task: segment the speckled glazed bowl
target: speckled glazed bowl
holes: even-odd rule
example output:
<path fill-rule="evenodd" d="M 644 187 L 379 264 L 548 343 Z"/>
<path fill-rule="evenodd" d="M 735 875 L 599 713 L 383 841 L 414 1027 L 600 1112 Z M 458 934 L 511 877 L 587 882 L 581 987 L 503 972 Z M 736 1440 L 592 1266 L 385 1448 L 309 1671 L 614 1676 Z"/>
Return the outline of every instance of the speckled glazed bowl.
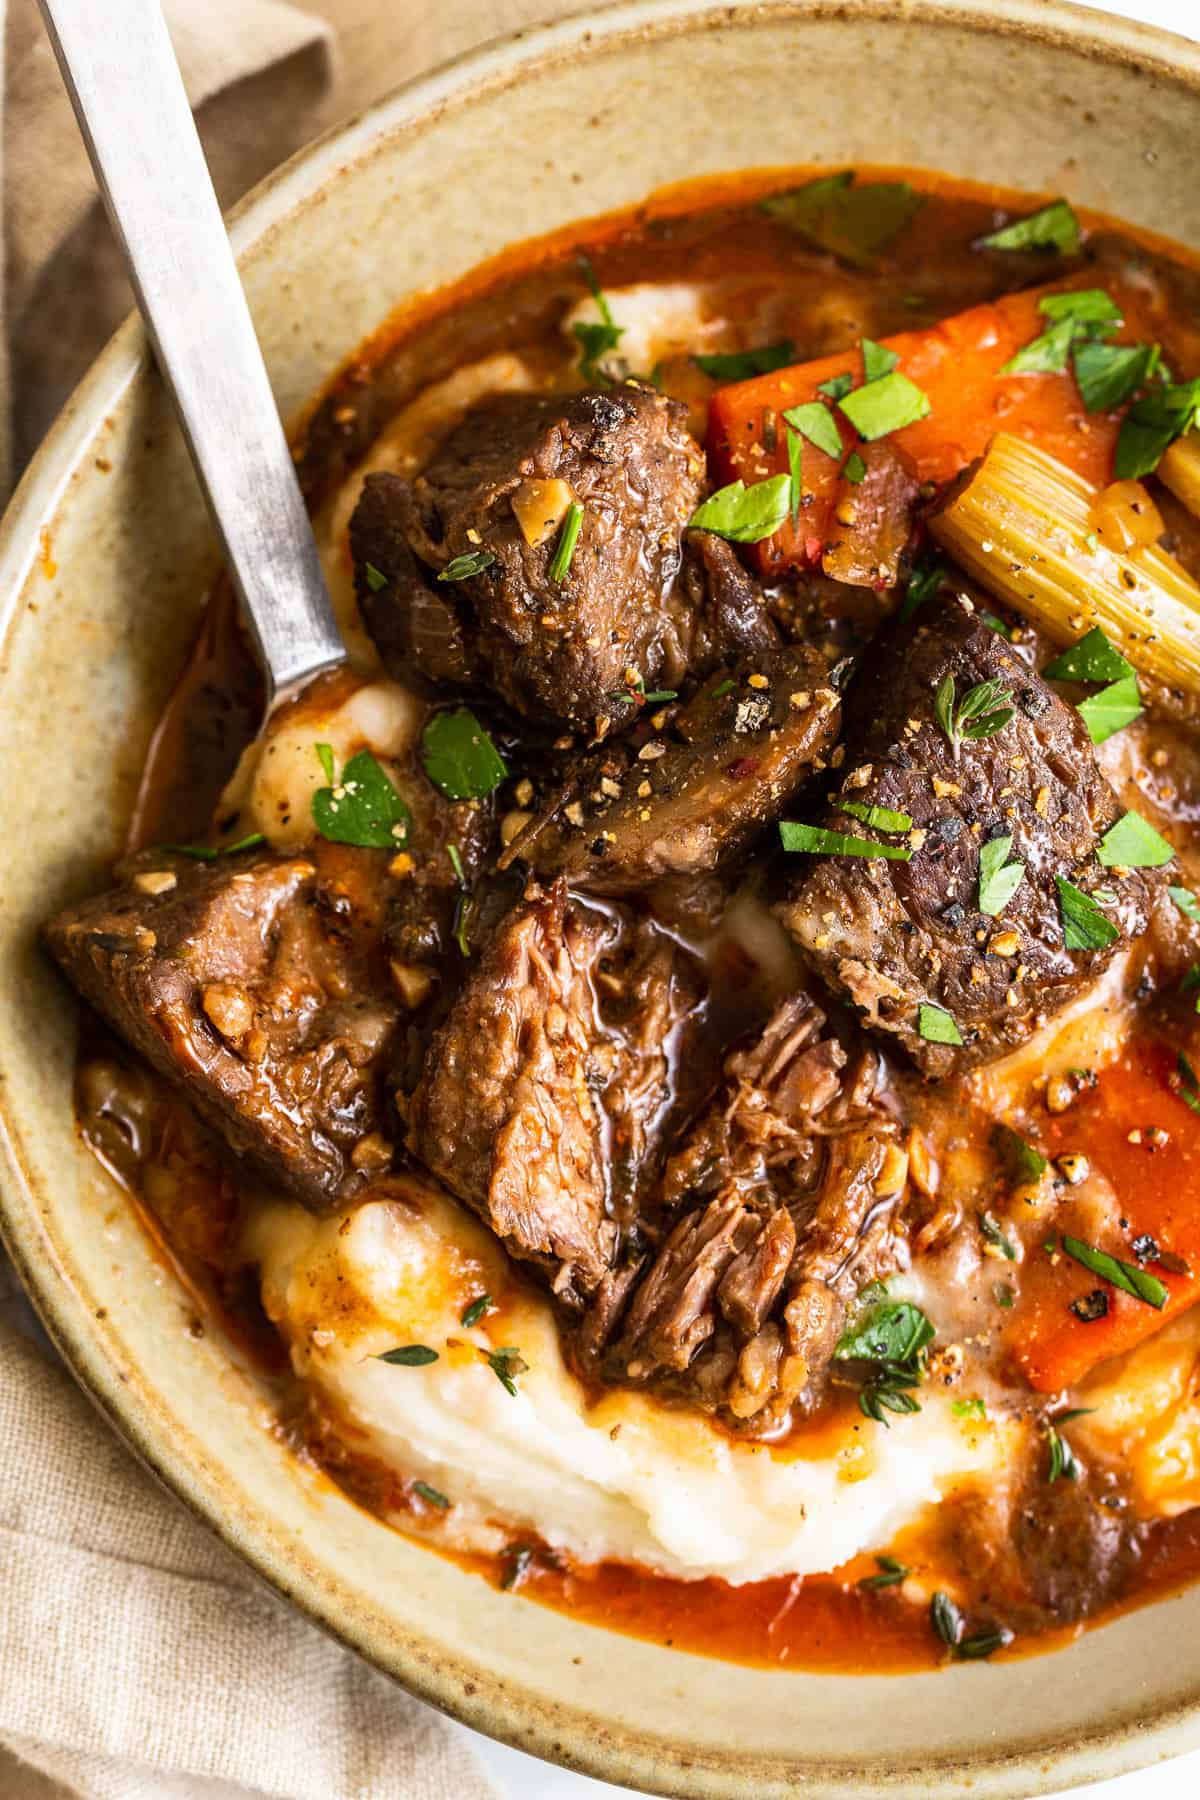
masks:
<path fill-rule="evenodd" d="M 0 1161 L 4 1236 L 45 1321 L 80 1380 L 145 1462 L 284 1594 L 419 1695 L 489 1733 L 609 1779 L 686 1796 L 982 1796 L 1040 1795 L 1200 1745 L 1200 1588 L 1127 1617 L 1044 1659 L 878 1680 L 755 1671 L 612 1636 L 504 1593 L 379 1525 L 291 1458 L 269 1429 L 265 1396 L 219 1338 L 188 1333 L 188 1301 L 153 1255 L 127 1203 L 78 1144 L 70 1105 L 78 1008 L 37 947 L 38 922 L 59 903 L 97 883 L 120 842 L 151 729 L 186 651 L 215 554 L 198 493 L 139 327 L 128 324 L 92 369 L 25 479 L 0 533 L 0 845 Z M 283 414 L 291 417 L 399 300 L 455 277 L 510 242 L 635 200 L 683 177 L 753 165 L 903 163 L 1057 193 L 1200 246 L 1200 50 L 1177 39 L 1047 0 L 956 7 L 931 0 L 798 0 L 716 7 L 707 0 L 642 0 L 488 48 L 398 94 L 286 166 L 243 207 L 235 231 L 246 283 Z"/>

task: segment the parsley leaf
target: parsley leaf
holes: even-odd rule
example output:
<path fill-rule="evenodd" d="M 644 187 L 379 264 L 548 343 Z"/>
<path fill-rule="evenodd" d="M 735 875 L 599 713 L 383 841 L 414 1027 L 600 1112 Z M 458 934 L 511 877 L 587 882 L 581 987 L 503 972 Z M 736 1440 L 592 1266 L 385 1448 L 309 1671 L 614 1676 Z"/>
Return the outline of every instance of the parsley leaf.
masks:
<path fill-rule="evenodd" d="M 475 550 L 455 557 L 440 571 L 437 577 L 438 581 L 457 582 L 470 578 L 494 564 L 496 560 L 494 553 L 482 550 Z"/>
<path fill-rule="evenodd" d="M 802 494 L 802 477 L 803 439 L 800 433 L 789 429 L 785 432 L 789 471 L 789 483 L 788 494 L 790 519 L 794 529 L 798 524 Z"/>
<path fill-rule="evenodd" d="M 1120 328 L 1124 321 L 1122 313 L 1105 289 L 1098 288 L 1086 289 L 1073 289 L 1045 296 L 1038 302 L 1039 312 L 1054 321 L 1068 319 L 1098 334 L 1103 334 Z"/>
<path fill-rule="evenodd" d="M 1052 248 L 1064 254 L 1074 254 L 1080 247 L 1080 226 L 1074 211 L 1065 199 L 1058 199 L 1025 218 L 1015 221 L 979 239 L 978 244 L 983 248 L 1020 251 L 1043 248 Z"/>
<path fill-rule="evenodd" d="M 394 1348 L 378 1355 L 376 1359 L 395 1366 L 422 1367 L 431 1364 L 439 1359 L 439 1353 L 428 1346 L 416 1344 Z"/>
<path fill-rule="evenodd" d="M 1127 1263 L 1064 1232 L 1061 1239 L 1062 1250 L 1090 1271 L 1108 1281 L 1114 1286 L 1160 1311 L 1165 1304 L 1169 1292 L 1161 1281 L 1136 1265 Z"/>
<path fill-rule="evenodd" d="M 908 578 L 904 597 L 899 614 L 899 622 L 904 623 L 924 604 L 936 597 L 946 578 L 946 572 L 942 564 L 935 559 L 926 559 L 914 566 Z"/>
<path fill-rule="evenodd" d="M 1048 1159 L 1009 1125 L 997 1124 L 992 1133 L 992 1142 L 1004 1165 L 1010 1180 L 1019 1184 L 1036 1183 L 1048 1168 Z"/>
<path fill-rule="evenodd" d="M 1124 346 L 1090 342 L 1076 346 L 1073 357 L 1073 366 L 1077 384 L 1086 409 L 1091 413 L 1110 411 L 1124 404 L 1146 380 L 1153 352 L 1151 347 L 1144 344 Z"/>
<path fill-rule="evenodd" d="M 896 370 L 892 371 L 855 389 L 838 402 L 840 408 L 864 439 L 873 441 L 913 423 L 929 414 L 931 410 L 929 399 L 908 377 Z"/>
<path fill-rule="evenodd" d="M 1119 929 L 1104 915 L 1091 897 L 1063 877 L 1055 876 L 1065 948 L 1075 950 L 1093 950 L 1103 948 L 1117 940 L 1120 935 Z"/>
<path fill-rule="evenodd" d="M 961 1047 L 963 1040 L 960 1031 L 952 1015 L 946 1009 L 931 1003 L 921 1002 L 918 1009 L 918 1035 L 927 1041 Z"/>
<path fill-rule="evenodd" d="M 838 803 L 841 811 L 875 829 L 888 833 L 903 833 L 912 830 L 913 820 L 910 814 L 879 806 L 850 801 L 843 801 Z"/>
<path fill-rule="evenodd" d="M 843 449 L 842 441 L 837 423 L 830 409 L 818 401 L 810 401 L 785 410 L 782 415 L 787 424 L 830 457 L 840 459 Z"/>
<path fill-rule="evenodd" d="M 355 755 L 345 766 L 339 783 L 318 789 L 311 802 L 312 817 L 319 833 L 328 840 L 360 847 L 396 849 L 406 841 L 411 818 L 409 808 L 374 755 L 365 750 Z"/>
<path fill-rule="evenodd" d="M 823 383 L 818 384 L 816 391 L 835 401 L 839 401 L 852 390 L 855 384 L 853 374 L 846 372 L 831 377 Z"/>
<path fill-rule="evenodd" d="M 1113 682 L 1135 674 L 1133 666 L 1111 642 L 1098 625 L 1047 665 L 1043 671 L 1044 677 L 1053 680 L 1073 680 L 1091 682 Z"/>
<path fill-rule="evenodd" d="M 586 282 L 600 314 L 600 322 L 576 322 L 573 327 L 574 334 L 581 347 L 580 371 L 586 380 L 601 380 L 606 382 L 611 379 L 598 365 L 598 359 L 609 351 L 615 349 L 624 333 L 624 328 L 617 326 L 607 299 L 599 285 L 589 258 L 581 254 L 579 260 Z"/>
<path fill-rule="evenodd" d="M 994 918 L 1002 911 L 1014 894 L 1024 878 L 1025 866 L 1021 861 L 1007 862 L 1012 845 L 1010 834 L 986 841 L 980 848 L 978 901 L 979 911 Z"/>
<path fill-rule="evenodd" d="M 710 378 L 722 382 L 741 381 L 774 371 L 791 363 L 796 355 L 793 340 L 787 339 L 773 344 L 738 352 L 693 355 L 691 360 Z"/>
<path fill-rule="evenodd" d="M 1096 854 L 1098 862 L 1107 867 L 1160 867 L 1174 858 L 1174 848 L 1136 812 L 1127 811 L 1100 841 Z"/>
<path fill-rule="evenodd" d="M 467 707 L 436 712 L 422 731 L 421 754 L 426 776 L 442 794 L 453 800 L 480 799 L 491 793 L 508 775 L 508 767 L 485 728 Z"/>
<path fill-rule="evenodd" d="M 861 341 L 865 380 L 868 384 L 897 368 L 900 359 L 898 353 L 864 337 Z"/>
<path fill-rule="evenodd" d="M 314 749 L 326 778 L 326 782 L 330 785 L 335 784 L 335 762 L 332 746 L 324 742 L 319 742 L 314 745 Z"/>
<path fill-rule="evenodd" d="M 1046 1425 L 1047 1444 L 1049 1453 L 1046 1477 L 1048 1484 L 1062 1478 L 1073 1482 L 1078 1479 L 1080 1472 L 1079 1464 L 1071 1447 L 1055 1428 L 1053 1424 Z"/>
<path fill-rule="evenodd" d="M 856 451 L 852 451 L 844 464 L 843 474 L 847 482 L 853 485 L 859 485 L 865 479 L 867 472 L 867 466 L 860 454 Z"/>
<path fill-rule="evenodd" d="M 374 592 L 382 591 L 388 584 L 388 579 L 371 561 L 366 561 L 363 566 L 365 580 L 369 589 Z"/>
<path fill-rule="evenodd" d="M 748 486 L 739 480 L 716 491 L 698 507 L 689 521 L 689 528 L 707 530 L 732 542 L 753 543 L 773 535 L 788 517 L 790 476 L 781 474 Z"/>
<path fill-rule="evenodd" d="M 1017 1258 L 1017 1250 L 989 1212 L 983 1212 L 978 1219 L 980 1232 L 987 1244 L 999 1250 L 1006 1260 L 1015 1262 Z"/>
<path fill-rule="evenodd" d="M 1116 447 L 1115 474 L 1117 479 L 1137 479 L 1154 471 L 1163 453 L 1175 439 L 1191 427 L 1200 411 L 1200 378 L 1180 384 L 1153 388 L 1136 401 L 1122 423 Z"/>
<path fill-rule="evenodd" d="M 995 614 L 983 610 L 979 615 L 982 622 L 999 635 L 1010 641 L 1013 637 L 1013 629 Z"/>
<path fill-rule="evenodd" d="M 886 247 L 911 220 L 924 200 L 907 182 L 854 184 L 854 171 L 842 171 L 773 196 L 760 203 L 763 211 L 819 248 L 827 250 L 859 269 L 870 265 L 876 253 Z"/>
<path fill-rule="evenodd" d="M 562 523 L 554 554 L 548 568 L 548 579 L 559 585 L 565 579 L 569 571 L 582 525 L 584 510 L 577 502 L 571 502 Z"/>
<path fill-rule="evenodd" d="M 449 1508 L 450 1504 L 449 1498 L 440 1491 L 420 1479 L 413 1481 L 413 1491 L 429 1504 L 440 1510 L 445 1510 Z"/>
<path fill-rule="evenodd" d="M 910 861 L 913 853 L 909 847 L 881 843 L 793 821 L 780 821 L 780 836 L 784 851 L 826 855 L 843 855 L 904 861 Z"/>
<path fill-rule="evenodd" d="M 1076 334 L 1075 322 L 1069 318 L 1064 318 L 1052 325 L 1049 329 L 1020 348 L 1003 364 L 998 373 L 1003 375 L 1045 373 L 1065 371 L 1070 350 Z"/>
<path fill-rule="evenodd" d="M 1078 704 L 1077 710 L 1084 721 L 1093 744 L 1101 744 L 1141 716 L 1144 710 L 1136 676 L 1131 675 L 1113 682 Z"/>
<path fill-rule="evenodd" d="M 967 1398 L 956 1400 L 951 1403 L 951 1411 L 957 1418 L 986 1419 L 987 1415 L 986 1403 L 981 1396 L 972 1396 Z"/>
<path fill-rule="evenodd" d="M 1200 923 L 1200 902 L 1192 891 L 1181 886 L 1168 886 L 1168 892 L 1171 898 L 1182 913 L 1191 921 L 1195 923 Z"/>

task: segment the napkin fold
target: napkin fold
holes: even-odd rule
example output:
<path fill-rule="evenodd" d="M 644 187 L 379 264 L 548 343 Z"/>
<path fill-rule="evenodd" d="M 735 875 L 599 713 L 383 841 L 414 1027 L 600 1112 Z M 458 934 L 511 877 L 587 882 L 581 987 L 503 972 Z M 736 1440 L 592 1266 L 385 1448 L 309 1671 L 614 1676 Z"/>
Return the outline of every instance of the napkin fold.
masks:
<path fill-rule="evenodd" d="M 286 1607 L 137 1464 L 72 1383 L 44 1336 L 0 1253 L 0 1795 L 5 1800 L 446 1800 L 497 1800 L 464 1740 L 439 1717 Z M 132 303 L 35 0 L 0 0 L 0 187 L 5 217 L 0 249 L 0 503 L 71 389 Z M 165 13 L 222 203 L 228 205 L 301 143 L 408 77 L 482 39 L 556 9 L 548 0 L 311 0 L 164 0 Z"/>

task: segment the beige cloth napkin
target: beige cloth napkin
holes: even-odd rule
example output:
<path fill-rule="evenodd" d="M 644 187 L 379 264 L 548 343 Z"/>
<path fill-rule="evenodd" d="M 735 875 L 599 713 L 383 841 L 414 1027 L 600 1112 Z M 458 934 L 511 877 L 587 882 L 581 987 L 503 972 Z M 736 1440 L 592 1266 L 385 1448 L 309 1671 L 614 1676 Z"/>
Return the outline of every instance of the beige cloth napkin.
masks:
<path fill-rule="evenodd" d="M 487 1800 L 495 1794 L 461 1738 L 440 1719 L 285 1607 L 138 1466 L 81 1397 L 41 1336 L 0 1254 L 0 1800 L 239 1800 L 263 1794 L 286 1800 Z M 165 0 L 164 7 L 222 200 L 227 204 L 314 133 L 409 76 L 491 35 L 568 8 L 557 0 L 212 0 Z M 77 379 L 131 303 L 33 0 L 0 0 L 0 187 L 4 209 L 0 321 L 0 500 Z"/>

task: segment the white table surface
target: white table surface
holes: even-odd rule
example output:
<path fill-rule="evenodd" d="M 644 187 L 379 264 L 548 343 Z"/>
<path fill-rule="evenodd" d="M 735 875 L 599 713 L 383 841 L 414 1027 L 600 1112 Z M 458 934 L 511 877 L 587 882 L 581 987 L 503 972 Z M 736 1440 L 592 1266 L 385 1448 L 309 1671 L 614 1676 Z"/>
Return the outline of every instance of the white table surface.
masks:
<path fill-rule="evenodd" d="M 602 1800 L 631 1792 L 548 1765 L 461 1728 L 507 1800 Z M 1072 1793 L 1090 1800 L 1196 1800 L 1200 1793 L 1200 1752 L 1150 1769 Z M 1159 25 L 1200 40 L 1200 0 L 1090 0 L 1093 8 Z M 1197 165 L 1200 170 L 1200 146 L 1196 146 Z"/>

